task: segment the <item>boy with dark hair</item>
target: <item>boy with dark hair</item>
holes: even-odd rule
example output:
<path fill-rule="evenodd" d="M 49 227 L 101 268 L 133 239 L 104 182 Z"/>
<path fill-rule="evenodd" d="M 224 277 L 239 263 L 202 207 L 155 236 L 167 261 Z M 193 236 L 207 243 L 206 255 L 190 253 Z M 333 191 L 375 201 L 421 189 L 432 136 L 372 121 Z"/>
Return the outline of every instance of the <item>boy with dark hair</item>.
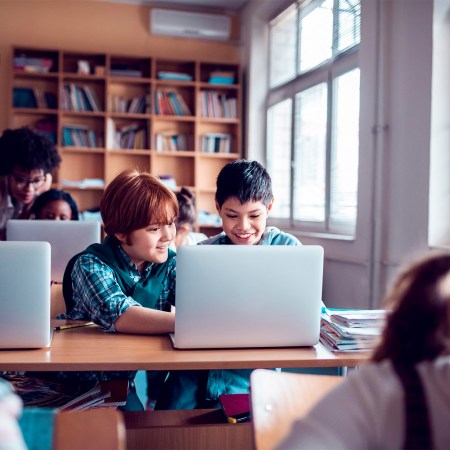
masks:
<path fill-rule="evenodd" d="M 273 196 L 270 176 L 264 167 L 256 161 L 239 160 L 229 163 L 223 167 L 217 178 L 216 203 L 217 210 L 222 220 L 223 232 L 200 243 L 200 245 L 301 245 L 300 241 L 292 235 L 285 233 L 274 227 L 266 227 L 267 218 L 273 204 Z M 251 369 L 229 370 L 174 371 L 169 374 L 156 404 L 156 409 L 179 409 L 220 408 L 219 395 L 227 393 L 249 393 Z"/>
<path fill-rule="evenodd" d="M 6 222 L 10 219 L 28 219 L 31 206 L 38 195 L 46 191 L 51 187 L 53 172 L 59 166 L 61 159 L 54 144 L 46 137 L 33 129 L 26 127 L 15 129 L 6 129 L 0 139 L 0 241 L 5 239 Z"/>

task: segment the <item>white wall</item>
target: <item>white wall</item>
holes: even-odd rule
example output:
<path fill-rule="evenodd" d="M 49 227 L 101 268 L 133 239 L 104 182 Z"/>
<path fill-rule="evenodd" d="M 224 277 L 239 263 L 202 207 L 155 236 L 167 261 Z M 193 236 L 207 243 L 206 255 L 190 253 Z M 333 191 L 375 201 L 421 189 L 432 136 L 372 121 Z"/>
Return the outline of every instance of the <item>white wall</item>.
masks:
<path fill-rule="evenodd" d="M 433 5 L 432 0 L 362 0 L 362 34 L 360 56 L 361 78 L 361 95 L 359 211 L 355 240 L 347 241 L 311 235 L 298 235 L 304 244 L 317 243 L 325 247 L 324 300 L 329 306 L 358 307 L 377 307 L 386 287 L 398 265 L 417 253 L 427 249 L 428 225 L 428 184 L 429 180 Z M 246 138 L 247 156 L 264 162 L 263 153 L 265 138 L 265 90 L 267 86 L 267 44 L 268 34 L 265 22 L 279 11 L 282 3 L 269 0 L 251 0 L 242 17 L 242 34 L 245 45 L 242 62 L 246 73 L 248 125 Z"/>

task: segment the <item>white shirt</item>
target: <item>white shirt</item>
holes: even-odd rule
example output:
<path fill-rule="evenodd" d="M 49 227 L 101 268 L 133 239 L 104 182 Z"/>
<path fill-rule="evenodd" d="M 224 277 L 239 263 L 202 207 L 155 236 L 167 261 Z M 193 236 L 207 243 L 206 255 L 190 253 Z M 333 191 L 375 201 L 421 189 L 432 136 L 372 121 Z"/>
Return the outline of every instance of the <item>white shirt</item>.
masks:
<path fill-rule="evenodd" d="M 405 425 L 403 388 L 389 361 L 385 361 L 381 363 L 362 366 L 350 374 L 347 379 L 322 399 L 303 420 L 295 422 L 288 437 L 278 449 L 359 449 L 402 449 Z M 424 388 L 427 401 L 434 444 L 435 448 L 450 449 L 450 356 L 444 356 L 433 362 L 422 362 L 417 366 Z"/>

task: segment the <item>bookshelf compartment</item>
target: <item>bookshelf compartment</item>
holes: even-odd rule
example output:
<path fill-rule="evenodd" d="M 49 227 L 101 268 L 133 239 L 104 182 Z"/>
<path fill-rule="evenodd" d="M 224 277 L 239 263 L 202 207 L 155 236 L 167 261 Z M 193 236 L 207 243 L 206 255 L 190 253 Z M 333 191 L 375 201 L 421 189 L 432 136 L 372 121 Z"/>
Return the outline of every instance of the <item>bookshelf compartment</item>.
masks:
<path fill-rule="evenodd" d="M 145 150 L 149 148 L 149 133 L 147 120 L 141 120 L 135 119 L 133 120 L 117 118 L 107 118 L 107 131 L 106 148 L 110 150 L 117 150 L 121 149 L 128 150 Z"/>
<path fill-rule="evenodd" d="M 205 83 L 212 86 L 217 85 L 233 85 L 237 86 L 237 82 L 239 78 L 239 71 L 238 66 L 234 64 L 216 63 L 201 63 L 200 66 L 200 79 L 201 83 Z"/>
<path fill-rule="evenodd" d="M 106 64 L 106 56 L 102 54 L 73 53 L 72 53 L 63 53 L 63 74 L 75 74 L 85 76 L 97 76 L 104 77 Z"/>
<path fill-rule="evenodd" d="M 182 82 L 193 82 L 196 78 L 196 66 L 195 62 L 176 61 L 164 60 L 156 60 L 155 67 L 155 71 L 154 78 L 171 83 Z"/>
<path fill-rule="evenodd" d="M 108 94 L 107 111 L 111 113 L 120 114 L 149 114 L 151 111 L 151 106 L 150 85 L 146 83 L 124 83 L 110 82 L 108 88 Z"/>
<path fill-rule="evenodd" d="M 154 138 L 152 146 L 157 152 L 172 151 L 194 151 L 195 147 L 194 134 L 194 121 L 180 121 L 156 120 L 153 121 L 153 128 Z"/>
<path fill-rule="evenodd" d="M 195 104 L 195 90 L 192 88 L 186 88 L 178 86 L 172 86 L 172 87 L 157 85 L 155 90 L 154 99 L 154 113 L 161 116 L 193 117 L 196 113 Z"/>
<path fill-rule="evenodd" d="M 86 148 L 93 149 L 104 148 L 104 122 L 102 118 L 87 117 L 75 115 L 72 116 L 68 115 L 64 117 L 61 126 L 61 133 L 60 131 L 61 140 L 60 145 L 64 148 Z"/>
<path fill-rule="evenodd" d="M 195 165 L 195 161 L 194 157 L 186 154 L 180 155 L 173 155 L 165 153 L 161 153 L 159 154 L 154 154 L 152 158 L 152 171 L 157 177 L 170 176 L 175 180 L 177 186 L 180 187 L 184 186 L 191 187 L 195 186 L 195 173 L 194 169 Z"/>
<path fill-rule="evenodd" d="M 105 177 L 104 166 L 104 152 L 78 151 L 64 150 L 61 155 L 64 162 L 59 171 L 59 175 L 58 180 L 64 189 L 69 187 L 76 188 L 90 188 L 103 189 Z"/>
<path fill-rule="evenodd" d="M 103 82 L 95 82 L 84 80 L 74 80 L 70 78 L 65 78 L 60 92 L 61 106 L 61 110 L 68 112 L 96 113 L 105 112 L 105 88 Z"/>
<path fill-rule="evenodd" d="M 136 170 L 151 172 L 150 161 L 150 152 L 130 151 L 120 151 L 112 150 L 108 152 L 108 157 L 106 163 L 106 170 L 107 176 L 105 181 L 108 183 L 120 172 L 127 169 L 138 169 Z"/>
<path fill-rule="evenodd" d="M 44 78 L 38 78 L 34 77 L 31 79 L 27 77 L 21 77 L 14 80 L 13 90 L 12 107 L 15 108 L 28 108 L 46 110 L 56 110 L 58 106 L 58 88 L 57 81 L 48 77 Z"/>
<path fill-rule="evenodd" d="M 112 56 L 110 60 L 110 67 L 108 73 L 110 77 L 119 78 L 131 78 L 136 79 L 145 78 L 149 79 L 151 75 L 151 59 L 149 58 L 132 57 L 122 56 Z"/>
<path fill-rule="evenodd" d="M 55 50 L 31 49 L 22 47 L 13 49 L 13 71 L 19 74 L 22 73 L 26 73 L 40 75 L 44 74 L 57 73 L 59 69 L 59 52 Z"/>

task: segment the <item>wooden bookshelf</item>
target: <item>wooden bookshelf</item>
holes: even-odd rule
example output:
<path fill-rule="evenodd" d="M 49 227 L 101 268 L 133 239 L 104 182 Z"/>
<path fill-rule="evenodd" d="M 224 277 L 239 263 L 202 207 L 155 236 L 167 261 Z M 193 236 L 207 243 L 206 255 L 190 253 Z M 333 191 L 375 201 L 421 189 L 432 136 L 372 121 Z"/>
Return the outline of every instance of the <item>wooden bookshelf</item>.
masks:
<path fill-rule="evenodd" d="M 54 140 L 62 158 L 62 164 L 55 178 L 55 187 L 71 191 L 81 210 L 97 208 L 105 186 L 123 169 L 130 168 L 146 170 L 157 176 L 172 176 L 178 187 L 187 186 L 195 192 L 197 209 L 215 214 L 214 198 L 216 177 L 223 165 L 242 156 L 242 92 L 241 71 L 239 65 L 225 62 L 162 59 L 150 56 L 129 56 L 22 47 L 14 47 L 11 68 L 11 97 L 10 124 L 12 128 L 28 125 L 43 131 Z M 205 228 L 210 235 L 214 228 L 206 224 Z"/>

